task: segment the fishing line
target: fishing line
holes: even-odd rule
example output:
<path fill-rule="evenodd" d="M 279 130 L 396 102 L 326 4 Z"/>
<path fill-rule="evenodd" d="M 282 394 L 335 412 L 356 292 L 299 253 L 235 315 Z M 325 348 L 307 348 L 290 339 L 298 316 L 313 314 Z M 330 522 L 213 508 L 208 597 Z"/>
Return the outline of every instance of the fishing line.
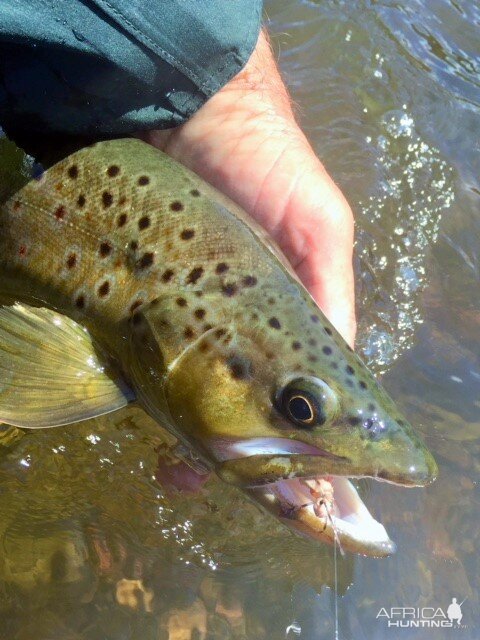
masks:
<path fill-rule="evenodd" d="M 334 547 L 334 616 L 335 620 L 334 635 L 334 640 L 339 640 L 338 617 L 338 576 L 337 553 L 337 544 L 338 540 L 335 534 Z"/>
<path fill-rule="evenodd" d="M 341 545 L 338 535 L 337 530 L 332 517 L 330 513 L 330 509 L 326 506 L 326 512 L 331 524 L 334 535 L 334 605 L 334 616 L 335 620 L 334 633 L 334 640 L 339 640 L 338 615 L 338 574 L 337 551 L 337 546 L 343 558 L 345 553 Z"/>

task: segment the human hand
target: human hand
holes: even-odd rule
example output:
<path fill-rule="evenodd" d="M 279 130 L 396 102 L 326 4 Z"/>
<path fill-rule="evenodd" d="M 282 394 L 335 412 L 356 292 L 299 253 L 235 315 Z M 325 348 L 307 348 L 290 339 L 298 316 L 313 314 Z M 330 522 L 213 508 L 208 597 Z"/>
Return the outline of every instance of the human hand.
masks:
<path fill-rule="evenodd" d="M 353 236 L 353 217 L 347 202 L 322 165 L 295 121 L 287 91 L 278 72 L 266 37 L 262 33 L 255 49 L 245 68 L 183 125 L 175 129 L 148 132 L 141 137 L 183 163 L 238 203 L 272 235 L 294 267 L 299 277 L 326 315 L 349 343 L 353 344 L 355 331 L 354 294 L 352 260 Z"/>

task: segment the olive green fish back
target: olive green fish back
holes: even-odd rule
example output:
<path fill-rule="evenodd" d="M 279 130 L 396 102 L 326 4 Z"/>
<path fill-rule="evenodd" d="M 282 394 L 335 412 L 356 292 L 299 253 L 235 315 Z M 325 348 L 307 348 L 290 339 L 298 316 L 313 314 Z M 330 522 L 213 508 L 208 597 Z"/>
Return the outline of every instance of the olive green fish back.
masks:
<path fill-rule="evenodd" d="M 83 149 L 51 168 L 12 197 L 1 209 L 0 220 L 4 231 L 0 240 L 0 268 L 31 282 L 34 290 L 47 289 L 58 293 L 57 307 L 64 310 L 67 300 L 75 317 L 96 315 L 114 321 L 122 320 L 158 296 L 183 290 L 209 290 L 223 296 L 233 296 L 238 288 L 253 283 L 257 271 L 269 272 L 270 264 L 265 259 L 265 235 L 250 221 L 245 225 L 245 213 L 192 173 L 157 150 L 137 140 L 117 140 L 102 143 Z M 240 281 L 230 282 L 233 271 L 241 277 Z"/>

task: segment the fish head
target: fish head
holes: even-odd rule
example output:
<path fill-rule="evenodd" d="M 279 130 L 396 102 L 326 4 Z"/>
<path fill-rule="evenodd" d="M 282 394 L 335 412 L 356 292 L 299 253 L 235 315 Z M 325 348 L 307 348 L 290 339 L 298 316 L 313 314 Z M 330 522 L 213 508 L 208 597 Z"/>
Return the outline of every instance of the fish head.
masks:
<path fill-rule="evenodd" d="M 299 299 L 294 311 L 263 317 L 258 304 L 249 323 L 245 310 L 228 324 L 211 328 L 185 350 L 169 373 L 166 389 L 168 407 L 177 428 L 206 453 L 223 476 L 238 484 L 257 486 L 279 478 L 314 475 L 323 469 L 325 473 L 363 477 L 368 476 L 407 486 L 425 486 L 436 476 L 436 465 L 430 453 L 414 430 L 364 364 L 310 300 Z"/>
<path fill-rule="evenodd" d="M 177 430 L 206 458 L 224 480 L 242 488 L 258 499 L 259 488 L 264 496 L 276 486 L 274 505 L 280 516 L 285 513 L 285 493 L 292 494 L 292 482 L 324 478 L 330 483 L 342 483 L 344 479 L 370 477 L 405 486 L 424 486 L 433 480 L 437 471 L 434 459 L 413 429 L 372 375 L 319 310 L 306 293 L 299 295 L 296 288 L 291 291 L 289 303 L 272 310 L 265 293 L 253 303 L 244 302 L 240 310 L 221 326 L 212 327 L 186 348 L 170 369 L 165 387 L 168 410 Z M 373 555 L 391 552 L 392 547 L 382 526 L 368 514 L 371 520 L 381 528 L 373 536 L 382 539 L 365 542 L 365 532 L 356 535 L 362 539 L 348 546 L 351 534 L 345 536 L 346 547 Z M 364 508 L 353 488 L 337 487 L 337 495 L 342 494 L 355 513 Z M 300 489 L 295 491 L 294 506 L 311 494 Z"/>

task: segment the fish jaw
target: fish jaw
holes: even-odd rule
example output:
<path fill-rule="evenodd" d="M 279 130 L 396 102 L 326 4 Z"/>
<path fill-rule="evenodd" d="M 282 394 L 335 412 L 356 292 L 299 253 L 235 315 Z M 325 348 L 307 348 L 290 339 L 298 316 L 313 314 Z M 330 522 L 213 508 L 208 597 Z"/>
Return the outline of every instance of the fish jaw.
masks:
<path fill-rule="evenodd" d="M 217 474 L 227 482 L 242 488 L 250 498 L 274 515 L 289 528 L 319 542 L 338 543 L 340 549 L 371 557 L 385 557 L 394 553 L 396 548 L 382 524 L 371 515 L 350 480 L 353 477 L 371 477 L 405 487 L 424 486 L 434 480 L 437 465 L 427 450 L 422 447 L 417 457 L 408 448 L 408 466 L 404 468 L 402 460 L 396 468 L 387 455 L 387 463 L 382 469 L 374 459 L 360 469 L 347 457 L 338 456 L 297 439 L 279 438 L 254 438 L 240 442 L 230 441 L 216 444 L 215 456 L 224 460 L 216 467 Z"/>
<path fill-rule="evenodd" d="M 372 516 L 349 479 L 342 476 L 319 476 L 312 481 L 298 479 L 284 480 L 264 486 L 245 490 L 249 497 L 278 518 L 283 524 L 308 538 L 327 544 L 337 544 L 342 552 L 346 551 L 370 557 L 387 557 L 396 552 L 396 545 L 390 538 L 384 526 Z M 321 485 L 321 491 L 315 491 L 315 485 Z"/>
<path fill-rule="evenodd" d="M 329 441 L 296 432 L 286 437 L 259 437 L 241 440 L 229 439 L 211 439 L 208 446 L 217 463 L 215 468 L 219 476 L 229 483 L 242 487 L 253 487 L 272 483 L 282 479 L 301 478 L 311 478 L 321 475 L 329 475 L 351 477 L 370 477 L 406 487 L 425 487 L 436 479 L 438 469 L 435 460 L 431 454 L 416 437 L 410 438 L 408 433 L 399 430 L 391 437 L 368 447 L 362 439 L 348 433 L 337 432 L 335 447 L 329 447 Z"/>

